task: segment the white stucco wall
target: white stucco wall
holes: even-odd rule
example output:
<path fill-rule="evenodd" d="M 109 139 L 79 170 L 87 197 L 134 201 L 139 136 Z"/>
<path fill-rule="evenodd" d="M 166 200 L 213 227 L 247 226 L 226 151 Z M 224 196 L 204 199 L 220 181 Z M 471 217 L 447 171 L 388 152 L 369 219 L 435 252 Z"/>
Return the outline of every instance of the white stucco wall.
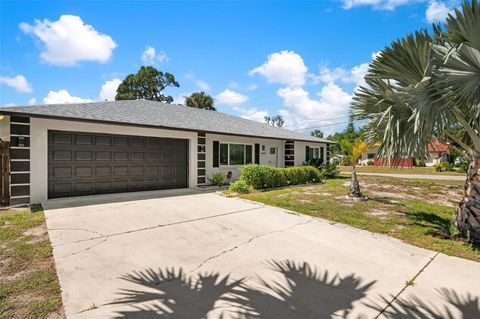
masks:
<path fill-rule="evenodd" d="M 137 127 L 131 126 L 113 125 L 92 123 L 67 121 L 47 119 L 31 118 L 30 130 L 31 142 L 30 196 L 32 203 L 38 203 L 47 200 L 48 192 L 48 130 L 75 131 L 114 134 L 145 136 L 187 139 L 189 140 L 189 187 L 195 187 L 197 184 L 197 132 L 191 132 Z"/>
<path fill-rule="evenodd" d="M 295 166 L 301 166 L 305 162 L 306 156 L 306 146 L 313 147 L 323 147 L 324 156 L 323 157 L 326 161 L 327 155 L 327 150 L 326 143 L 304 142 L 299 141 L 295 141 L 294 144 L 294 160 Z"/>
<path fill-rule="evenodd" d="M 268 139 L 256 138 L 215 134 L 206 133 L 206 170 L 207 184 L 213 173 L 220 171 L 227 173 L 232 172 L 234 179 L 238 177 L 240 165 L 213 167 L 213 141 L 218 141 L 221 143 L 232 143 L 253 144 L 253 154 L 255 153 L 254 144 L 260 144 L 260 164 L 267 164 L 267 152 L 269 151 L 269 147 L 277 147 L 277 167 L 284 167 L 284 140 Z M 265 145 L 265 151 L 262 151 L 262 145 Z M 255 161 L 255 154 L 251 160 Z"/>
<path fill-rule="evenodd" d="M 4 116 L 4 118 L 0 120 L 0 138 L 4 141 L 10 141 L 10 117 L 8 116 Z M 1 118 L 1 114 L 0 116 Z"/>

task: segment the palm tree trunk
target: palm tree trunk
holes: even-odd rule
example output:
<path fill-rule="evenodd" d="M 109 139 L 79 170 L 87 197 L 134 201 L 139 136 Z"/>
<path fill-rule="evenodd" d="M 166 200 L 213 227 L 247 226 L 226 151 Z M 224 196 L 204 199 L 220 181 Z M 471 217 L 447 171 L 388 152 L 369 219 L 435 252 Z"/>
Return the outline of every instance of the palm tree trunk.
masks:
<path fill-rule="evenodd" d="M 455 211 L 454 219 L 457 227 L 467 239 L 480 244 L 480 152 L 476 152 L 473 157 L 467 171 L 467 176 L 464 188 L 464 196 Z"/>
<path fill-rule="evenodd" d="M 350 187 L 349 196 L 354 197 L 361 197 L 360 185 L 359 184 L 356 173 L 356 169 L 355 165 L 352 165 L 351 182 Z"/>

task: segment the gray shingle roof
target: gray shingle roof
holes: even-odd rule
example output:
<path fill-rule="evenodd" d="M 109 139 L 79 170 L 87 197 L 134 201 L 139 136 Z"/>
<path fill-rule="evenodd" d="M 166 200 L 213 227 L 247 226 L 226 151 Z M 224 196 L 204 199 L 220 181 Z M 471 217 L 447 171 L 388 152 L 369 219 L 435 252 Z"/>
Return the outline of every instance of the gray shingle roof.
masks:
<path fill-rule="evenodd" d="M 180 129 L 248 136 L 293 140 L 334 143 L 328 140 L 299 133 L 280 128 L 270 126 L 266 124 L 218 112 L 177 105 L 144 100 L 126 100 L 120 101 L 71 104 L 55 104 L 39 106 L 5 107 L 0 108 L 0 114 L 15 115 L 26 115 L 34 117 L 44 117 L 75 120 L 84 120 L 104 122 L 151 126 L 174 129 Z"/>

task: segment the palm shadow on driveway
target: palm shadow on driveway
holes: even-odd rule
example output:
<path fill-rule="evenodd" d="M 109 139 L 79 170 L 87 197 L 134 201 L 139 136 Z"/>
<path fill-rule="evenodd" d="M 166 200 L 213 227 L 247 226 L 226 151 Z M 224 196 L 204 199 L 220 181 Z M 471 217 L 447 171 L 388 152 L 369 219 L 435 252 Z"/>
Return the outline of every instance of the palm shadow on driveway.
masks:
<path fill-rule="evenodd" d="M 266 264 L 268 268 L 278 273 L 282 279 L 269 282 L 257 277 L 255 288 L 246 283 L 244 279 L 234 280 L 228 275 L 222 276 L 218 272 L 201 274 L 197 276 L 188 276 L 182 268 L 172 268 L 155 271 L 150 269 L 125 275 L 123 279 L 142 286 L 140 290 L 123 290 L 119 292 L 120 298 L 111 304 L 128 304 L 133 308 L 117 312 L 117 318 L 174 318 L 178 319 L 195 318 L 206 318 L 208 313 L 213 310 L 221 313 L 217 318 L 270 318 L 287 319 L 331 318 L 334 314 L 336 318 L 345 318 L 351 310 L 354 302 L 365 297 L 368 290 L 373 286 L 374 282 L 362 284 L 362 279 L 352 274 L 348 276 L 330 275 L 328 271 L 321 271 L 305 262 L 297 263 L 290 260 L 284 261 L 271 261 Z"/>

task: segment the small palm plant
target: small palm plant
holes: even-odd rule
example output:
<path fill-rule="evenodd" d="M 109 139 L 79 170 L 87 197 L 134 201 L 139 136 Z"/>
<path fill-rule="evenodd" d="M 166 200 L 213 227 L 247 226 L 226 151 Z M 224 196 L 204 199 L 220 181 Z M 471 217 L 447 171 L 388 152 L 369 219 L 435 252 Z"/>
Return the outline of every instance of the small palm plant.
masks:
<path fill-rule="evenodd" d="M 360 140 L 353 142 L 349 140 L 345 139 L 340 141 L 340 146 L 342 150 L 345 155 L 345 160 L 346 164 L 352 166 L 351 181 L 349 195 L 351 197 L 361 198 L 362 196 L 359 183 L 357 178 L 356 171 L 356 165 L 364 152 L 368 150 L 368 144 Z"/>
<path fill-rule="evenodd" d="M 469 158 L 469 163 L 464 190 L 464 196 L 455 211 L 455 223 L 463 235 L 469 239 L 480 243 L 480 4 L 478 0 L 472 0 L 463 2 L 461 11 L 456 9 L 454 14 L 449 14 L 443 30 L 440 26 L 434 26 L 434 35 L 422 30 L 396 41 L 384 49 L 370 65 L 365 80 L 368 85 L 361 88 L 355 92 L 352 112 L 357 120 L 366 122 L 367 141 L 381 141 L 379 155 L 389 160 L 409 157 L 426 158 L 427 143 L 433 140 L 448 139 Z"/>

